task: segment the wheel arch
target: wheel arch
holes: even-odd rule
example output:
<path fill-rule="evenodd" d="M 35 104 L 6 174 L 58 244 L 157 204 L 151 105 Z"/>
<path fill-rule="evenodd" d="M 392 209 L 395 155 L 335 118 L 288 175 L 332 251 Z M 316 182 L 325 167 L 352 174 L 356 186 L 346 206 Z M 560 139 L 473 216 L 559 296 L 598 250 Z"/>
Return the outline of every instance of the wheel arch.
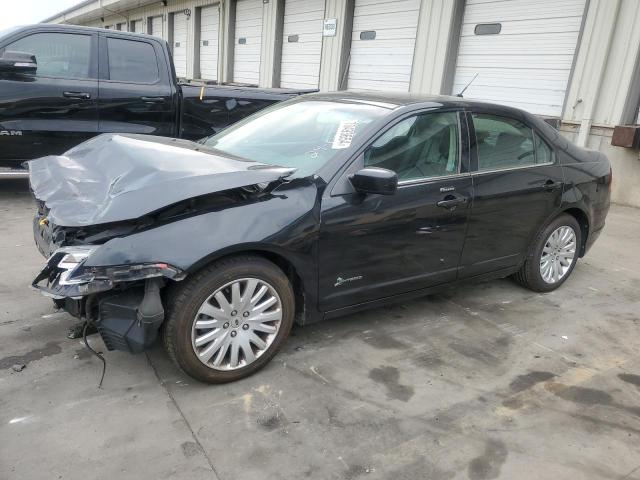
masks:
<path fill-rule="evenodd" d="M 578 223 L 580 227 L 581 233 L 581 242 L 579 254 L 579 257 L 583 257 L 586 251 L 587 240 L 590 232 L 590 222 L 587 213 L 583 210 L 577 207 L 573 206 L 573 207 L 568 208 L 561 211 L 558 216 L 562 214 L 568 214 L 574 217 Z"/>
<path fill-rule="evenodd" d="M 263 258 L 275 264 L 290 280 L 294 293 L 296 309 L 295 322 L 301 324 L 308 323 L 307 317 L 310 311 L 310 303 L 315 296 L 313 295 L 311 282 L 309 278 L 304 278 L 300 273 L 303 267 L 297 264 L 287 255 L 279 249 L 263 245 L 241 245 L 231 249 L 226 249 L 214 253 L 202 259 L 194 264 L 188 271 L 188 277 L 192 275 L 215 262 L 231 257 L 246 256 L 254 256 Z"/>

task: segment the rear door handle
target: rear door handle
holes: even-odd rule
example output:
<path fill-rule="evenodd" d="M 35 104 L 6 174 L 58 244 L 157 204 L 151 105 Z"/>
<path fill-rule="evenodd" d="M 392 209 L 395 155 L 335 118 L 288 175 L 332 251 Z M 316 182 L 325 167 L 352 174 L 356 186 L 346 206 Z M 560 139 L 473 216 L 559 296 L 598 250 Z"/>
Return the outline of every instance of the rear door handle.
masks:
<path fill-rule="evenodd" d="M 165 98 L 163 97 L 143 96 L 139 98 L 144 102 L 153 103 L 161 103 L 165 101 Z"/>
<path fill-rule="evenodd" d="M 63 95 L 65 98 L 69 98 L 82 99 L 87 100 L 91 98 L 91 94 L 86 92 L 67 91 L 63 91 Z"/>
<path fill-rule="evenodd" d="M 436 204 L 438 207 L 445 208 L 450 210 L 454 210 L 457 206 L 462 205 L 467 203 L 467 197 L 457 194 L 448 194 L 442 200 L 437 202 Z"/>

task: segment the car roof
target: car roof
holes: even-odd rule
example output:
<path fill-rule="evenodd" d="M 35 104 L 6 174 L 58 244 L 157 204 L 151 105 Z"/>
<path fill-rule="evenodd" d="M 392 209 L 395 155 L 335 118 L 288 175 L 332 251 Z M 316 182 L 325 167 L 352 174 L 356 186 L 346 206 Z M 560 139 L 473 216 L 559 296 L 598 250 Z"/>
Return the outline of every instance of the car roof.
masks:
<path fill-rule="evenodd" d="M 7 33 L 12 35 L 26 30 L 31 31 L 61 31 L 76 32 L 97 33 L 120 34 L 135 37 L 154 38 L 163 42 L 163 40 L 147 34 L 124 31 L 113 29 L 107 29 L 100 27 L 91 27 L 76 25 L 45 23 L 39 23 L 41 24 L 23 25 L 7 32 Z"/>
<path fill-rule="evenodd" d="M 377 105 L 392 110 L 405 107 L 428 108 L 480 108 L 494 112 L 514 116 L 531 115 L 523 110 L 503 105 L 455 96 L 443 95 L 433 95 L 418 93 L 408 93 L 389 91 L 346 90 L 326 93 L 305 94 L 303 98 L 339 102 L 359 102 Z"/>

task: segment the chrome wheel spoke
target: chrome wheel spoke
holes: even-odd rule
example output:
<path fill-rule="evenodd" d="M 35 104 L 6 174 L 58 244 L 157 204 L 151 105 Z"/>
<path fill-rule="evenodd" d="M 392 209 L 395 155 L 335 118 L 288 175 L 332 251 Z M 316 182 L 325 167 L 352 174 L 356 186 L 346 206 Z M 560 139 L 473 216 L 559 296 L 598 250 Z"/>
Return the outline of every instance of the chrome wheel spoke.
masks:
<path fill-rule="evenodd" d="M 205 334 L 200 336 L 195 339 L 195 346 L 199 346 L 210 343 L 224 333 L 223 329 L 216 330 L 212 330 Z"/>
<path fill-rule="evenodd" d="M 281 300 L 273 286 L 262 280 L 254 278 L 243 278 L 225 284 L 210 295 L 200 307 L 192 325 L 192 345 L 195 353 L 202 363 L 215 370 L 232 370 L 244 367 L 254 361 L 270 348 L 278 333 L 283 316 Z"/>
<path fill-rule="evenodd" d="M 198 311 L 198 314 L 203 314 L 210 317 L 218 319 L 227 319 L 228 317 L 226 312 L 214 306 L 205 301 Z"/>
<path fill-rule="evenodd" d="M 242 350 L 246 363 L 249 364 L 254 361 L 256 357 L 254 353 L 248 338 L 244 337 L 239 343 L 239 345 Z"/>

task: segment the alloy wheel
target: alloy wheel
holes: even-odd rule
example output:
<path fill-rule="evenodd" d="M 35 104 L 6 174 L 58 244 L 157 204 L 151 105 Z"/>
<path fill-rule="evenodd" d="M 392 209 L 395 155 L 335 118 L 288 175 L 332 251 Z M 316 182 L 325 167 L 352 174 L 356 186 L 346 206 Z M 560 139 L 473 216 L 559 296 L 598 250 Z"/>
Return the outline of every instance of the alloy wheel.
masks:
<path fill-rule="evenodd" d="M 575 258 L 576 252 L 576 234 L 572 227 L 564 225 L 559 227 L 551 233 L 543 248 L 540 263 L 540 271 L 542 279 L 547 283 L 552 284 L 559 282 L 570 270 Z"/>
<path fill-rule="evenodd" d="M 192 329 L 192 347 L 198 359 L 209 368 L 225 371 L 235 370 L 249 365 L 268 350 L 276 337 L 282 321 L 283 316 L 281 300 L 273 286 L 262 280 L 255 278 L 242 278 L 228 283 L 219 288 L 203 302 L 194 319 Z"/>

